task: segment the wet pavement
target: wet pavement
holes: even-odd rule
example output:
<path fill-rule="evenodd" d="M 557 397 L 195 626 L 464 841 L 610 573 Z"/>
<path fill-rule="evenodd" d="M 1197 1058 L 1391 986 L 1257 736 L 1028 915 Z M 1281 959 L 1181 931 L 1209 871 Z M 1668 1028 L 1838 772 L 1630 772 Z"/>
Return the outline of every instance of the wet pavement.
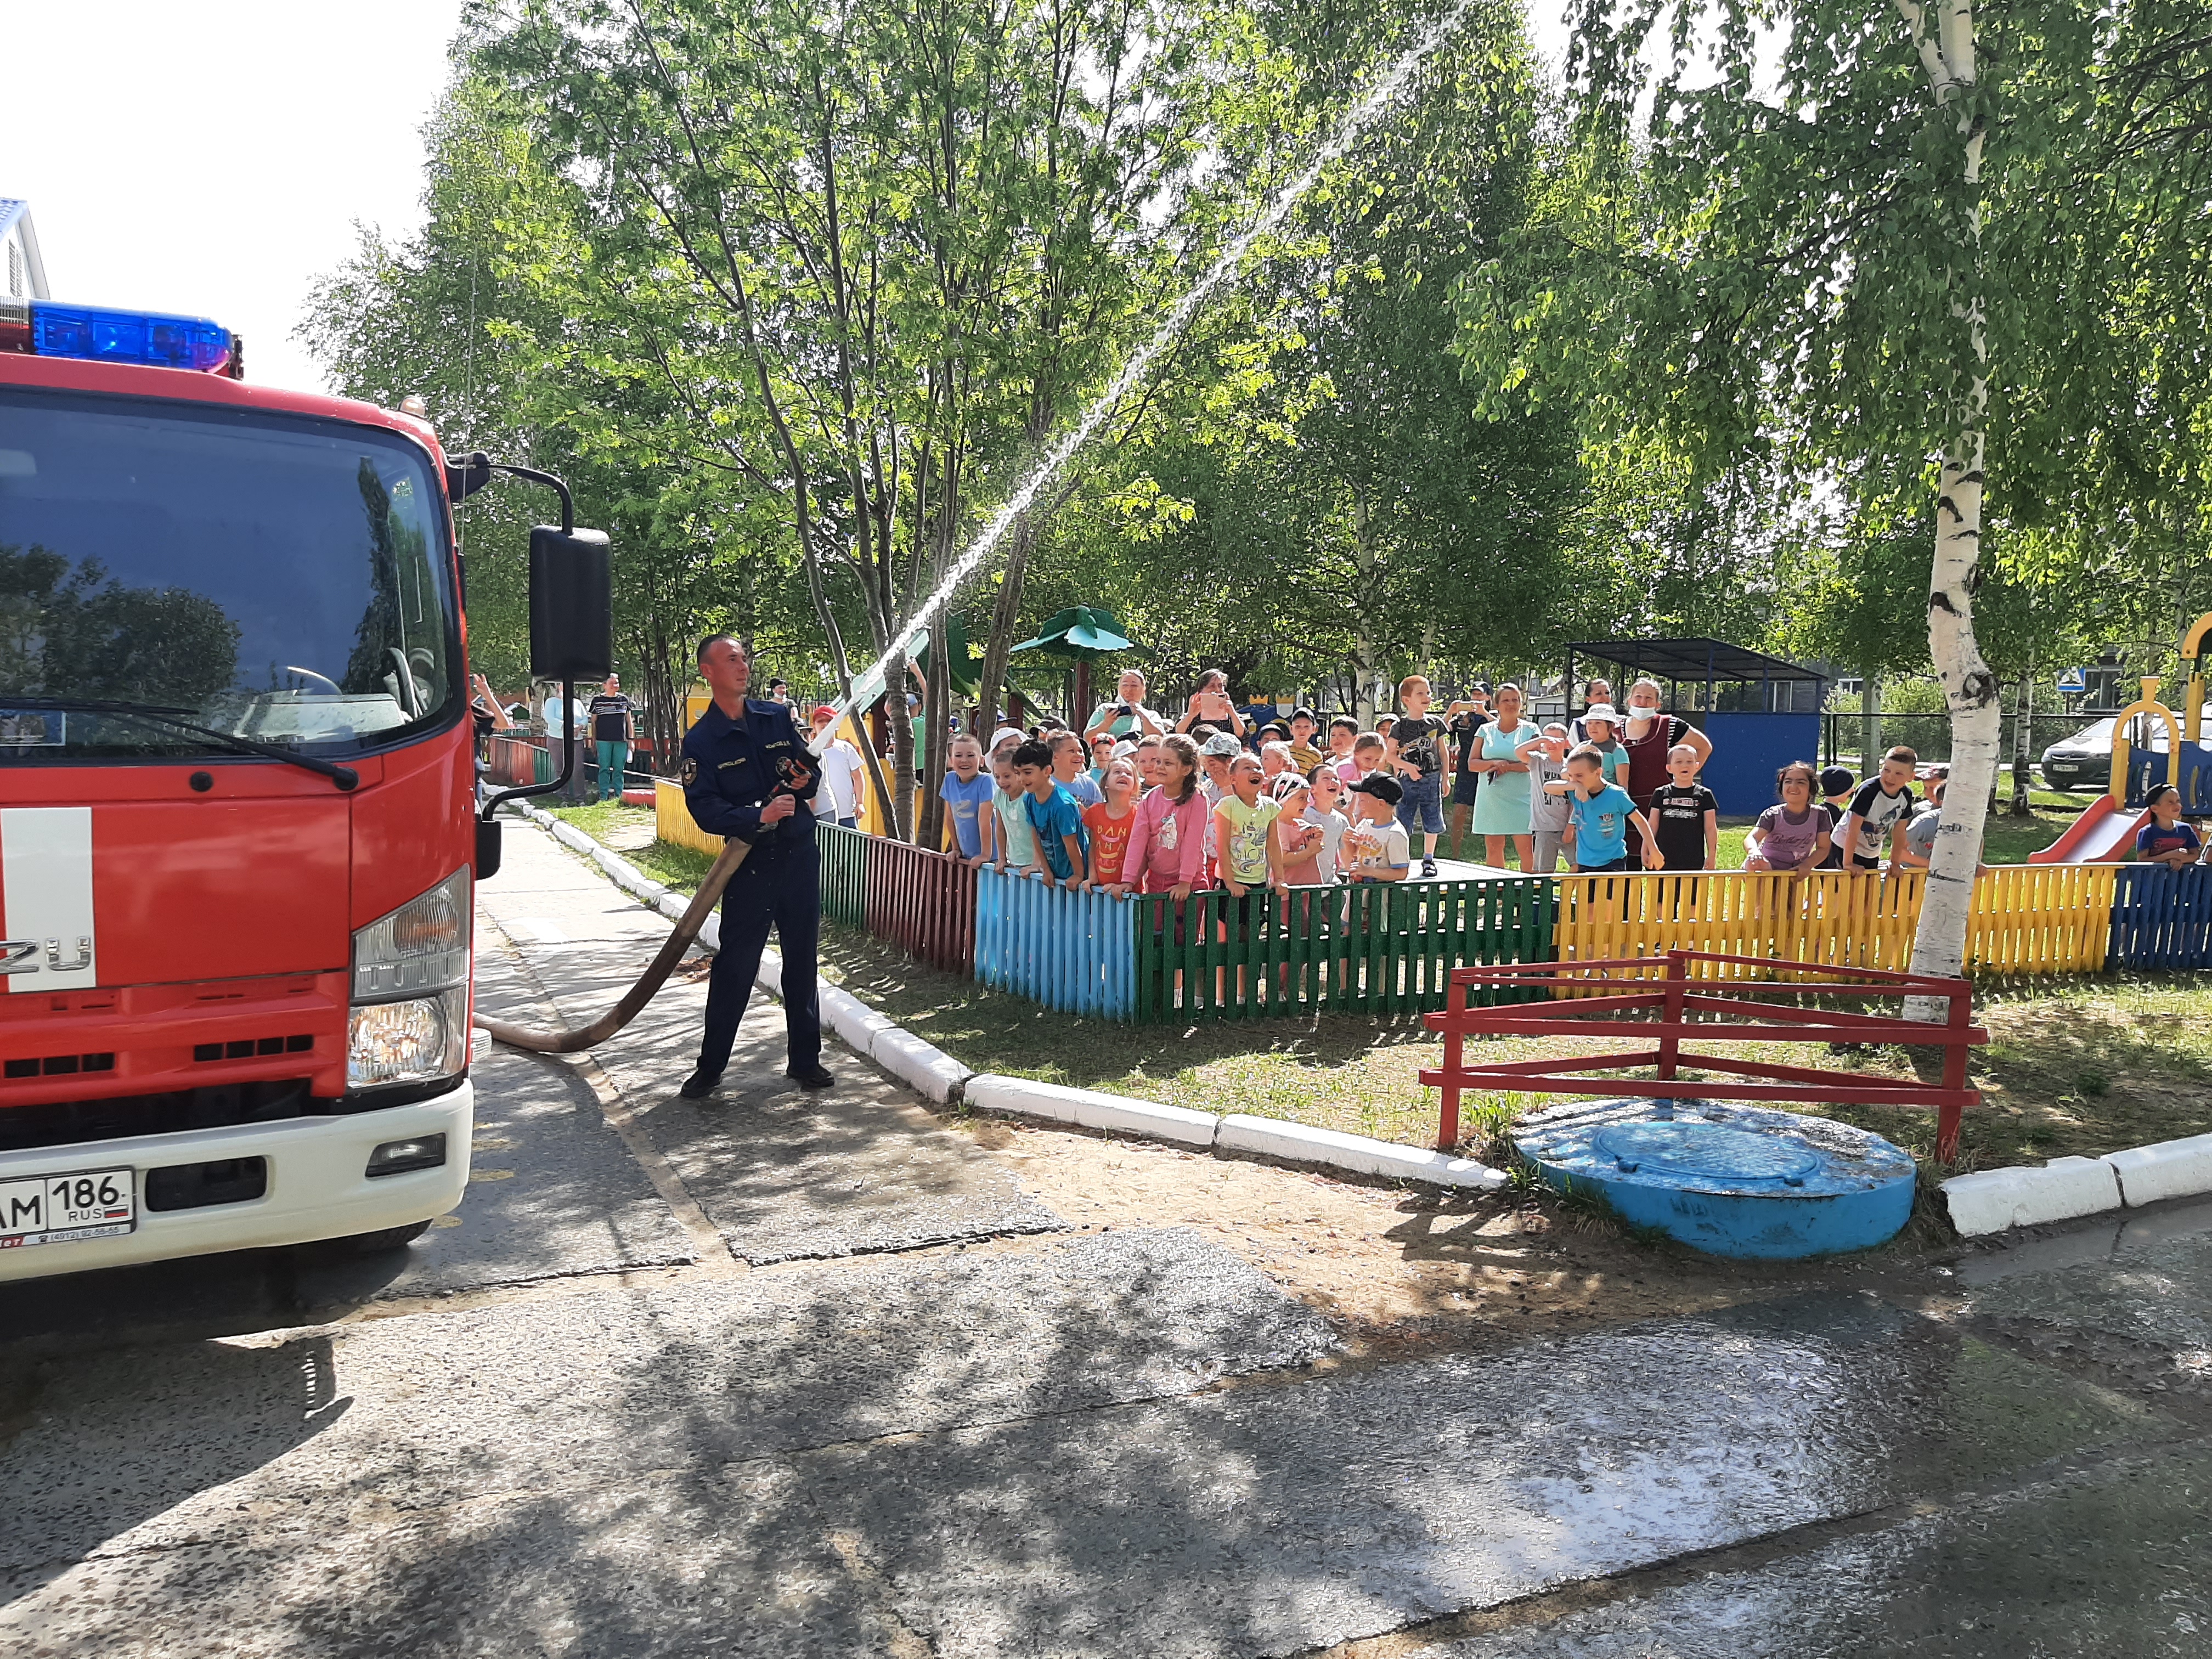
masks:
<path fill-rule="evenodd" d="M 0 1654 L 837 1655 L 1491 1656 L 2197 1655 L 2212 1650 L 2212 1204 L 2141 1213 L 1856 1291 L 1827 1289 L 1509 1346 L 1346 1353 L 1325 1321 L 1239 1256 L 1174 1227 L 1075 1232 L 1000 1161 L 839 1049 L 826 1097 L 779 1088 L 780 1013 L 757 1001 L 724 1097 L 678 1101 L 703 988 L 680 984 L 594 1062 L 499 1053 L 481 1063 L 477 1179 L 452 1224 L 382 1260 L 276 1251 L 0 1290 Z M 485 1004 L 526 1020 L 585 1013 L 641 963 L 661 924 L 519 826 L 479 943 Z"/>

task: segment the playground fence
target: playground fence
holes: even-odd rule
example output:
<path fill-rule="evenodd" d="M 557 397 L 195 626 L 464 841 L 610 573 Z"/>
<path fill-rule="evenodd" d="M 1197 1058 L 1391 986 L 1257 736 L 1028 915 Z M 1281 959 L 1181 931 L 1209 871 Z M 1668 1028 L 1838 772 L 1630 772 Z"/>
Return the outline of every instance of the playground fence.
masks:
<path fill-rule="evenodd" d="M 2112 906 L 2107 960 L 2112 965 L 2154 969 L 2191 969 L 2212 966 L 2212 867 L 2197 866 L 2177 871 L 2162 866 L 2134 865 L 2113 868 L 2117 884 Z"/>
<path fill-rule="evenodd" d="M 1548 960 L 1553 931 L 1553 884 L 1546 878 L 1511 877 L 1406 884 L 1375 884 L 1273 892 L 1256 890 L 1241 901 L 1219 890 L 1196 893 L 1181 905 L 1163 893 L 1135 898 L 1135 1019 L 1138 1023 L 1280 1018 L 1325 1011 L 1387 1013 L 1420 1012 L 1443 1007 L 1452 970 L 1470 964 Z"/>
<path fill-rule="evenodd" d="M 1907 971 L 1925 879 L 1917 871 L 1879 875 L 1832 872 L 1802 877 L 1763 872 L 1720 872 L 1695 874 L 1638 872 L 1562 877 L 1555 949 L 1559 962 L 1653 957 L 1656 975 L 1670 949 L 1820 966 Z M 1968 945 L 1970 964 L 2006 974 L 2093 971 L 2104 966 L 2112 931 L 2113 866 L 2025 866 L 1988 870 L 1977 881 Z M 1700 978 L 1741 978 L 1760 971 L 1736 963 L 1698 962 L 1692 969 Z"/>
<path fill-rule="evenodd" d="M 1130 1018 L 1134 985 L 1133 919 L 1139 903 L 986 867 L 976 871 L 972 970 L 977 981 L 1064 1012 L 1121 1021 Z"/>
<path fill-rule="evenodd" d="M 830 920 L 856 927 L 868 927 L 871 896 L 868 878 L 871 838 L 857 830 L 848 830 L 836 824 L 817 823 L 817 838 L 822 914 Z"/>
<path fill-rule="evenodd" d="M 682 786 L 668 779 L 655 779 L 656 836 L 664 842 L 703 853 L 710 858 L 719 856 L 724 847 L 723 838 L 707 834 L 696 826 L 687 807 Z"/>
<path fill-rule="evenodd" d="M 865 844 L 864 922 L 868 933 L 899 945 L 908 955 L 945 970 L 968 975 L 974 966 L 976 913 L 976 870 L 957 856 L 827 823 L 818 826 L 823 845 L 825 915 L 831 843 L 855 836 Z"/>
<path fill-rule="evenodd" d="M 948 856 L 828 824 L 819 825 L 824 916 L 889 939 L 915 957 L 1063 1010 L 1139 1023 L 1291 1017 L 1319 1011 L 1389 1013 L 1441 1008 L 1453 968 L 1502 963 L 1662 957 L 1670 948 L 1844 969 L 1908 969 L 1924 878 L 1920 873 L 1792 877 L 1741 872 L 1486 878 L 1261 895 L 1240 907 L 1224 892 L 1194 894 L 1180 913 L 1164 894 L 1118 902 L 969 869 Z M 2003 866 L 1984 871 L 1976 885 L 1968 952 L 1970 968 L 2007 975 L 2212 967 L 2212 869 L 2097 865 Z M 663 840 L 714 854 L 722 843 L 693 826 L 678 787 L 659 782 L 658 831 Z M 1699 963 L 1708 977 L 1739 977 L 1757 970 Z"/>
<path fill-rule="evenodd" d="M 495 732 L 489 739 L 487 758 L 489 779 L 501 787 L 522 787 L 549 781 L 557 769 L 549 767 L 544 744 L 528 739 Z"/>

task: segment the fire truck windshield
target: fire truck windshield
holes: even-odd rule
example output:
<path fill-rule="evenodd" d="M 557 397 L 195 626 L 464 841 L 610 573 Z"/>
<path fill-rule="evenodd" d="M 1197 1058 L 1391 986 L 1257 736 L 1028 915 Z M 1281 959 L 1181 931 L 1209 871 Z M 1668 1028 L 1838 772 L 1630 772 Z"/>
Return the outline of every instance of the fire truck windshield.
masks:
<path fill-rule="evenodd" d="M 0 388 L 0 764 L 231 754 L 238 749 L 180 726 L 79 708 L 13 706 L 8 702 L 134 704 L 191 711 L 189 722 L 223 733 L 331 758 L 387 745 L 458 717 L 459 651 L 443 500 L 426 453 L 398 434 L 348 423 L 218 407 Z"/>

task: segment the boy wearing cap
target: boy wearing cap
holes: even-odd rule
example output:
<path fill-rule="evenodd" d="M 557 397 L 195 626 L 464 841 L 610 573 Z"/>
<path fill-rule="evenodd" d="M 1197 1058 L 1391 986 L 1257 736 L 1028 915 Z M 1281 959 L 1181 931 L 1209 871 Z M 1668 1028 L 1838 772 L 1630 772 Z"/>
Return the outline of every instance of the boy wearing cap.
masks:
<path fill-rule="evenodd" d="M 1240 740 L 1226 732 L 1214 731 L 1199 744 L 1201 778 L 1200 788 L 1206 801 L 1205 838 L 1208 884 L 1213 881 L 1220 854 L 1214 815 L 1222 800 L 1231 793 L 1229 783 L 1231 764 L 1245 751 Z"/>
<path fill-rule="evenodd" d="M 832 822 L 849 830 L 857 826 L 858 781 L 866 765 L 854 745 L 839 737 L 824 744 L 819 757 L 822 787 L 812 803 L 817 819 Z M 811 716 L 812 733 L 817 743 L 836 719 L 836 709 L 828 704 L 816 706 Z"/>
<path fill-rule="evenodd" d="M 1355 882 L 1395 882 L 1406 880 L 1410 873 L 1410 836 L 1399 812 L 1405 793 L 1397 778 L 1377 771 L 1347 786 L 1353 820 L 1344 838 L 1341 854 L 1349 880 Z"/>

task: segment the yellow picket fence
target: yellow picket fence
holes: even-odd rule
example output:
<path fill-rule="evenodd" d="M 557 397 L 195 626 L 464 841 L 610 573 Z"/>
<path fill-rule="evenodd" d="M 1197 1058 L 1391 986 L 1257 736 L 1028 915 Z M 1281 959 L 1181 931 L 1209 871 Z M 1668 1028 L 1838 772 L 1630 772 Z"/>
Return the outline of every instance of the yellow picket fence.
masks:
<path fill-rule="evenodd" d="M 1824 872 L 1802 877 L 1763 872 L 1720 872 L 1696 874 L 1644 872 L 1560 877 L 1554 946 L 1561 963 L 1658 955 L 1681 949 L 1844 968 L 1908 969 L 1925 877 L 1917 871 L 1890 874 Z M 1986 870 L 1977 882 L 1967 947 L 1970 965 L 2007 974 L 2093 971 L 2103 968 L 2110 935 L 2115 866 L 2010 866 Z M 1698 966 L 1716 977 L 1757 975 L 1756 969 L 1708 963 Z"/>
<path fill-rule="evenodd" d="M 696 850 L 718 857 L 725 847 L 724 838 L 701 831 L 690 815 L 681 785 L 669 780 L 655 779 L 656 835 L 660 841 Z"/>

